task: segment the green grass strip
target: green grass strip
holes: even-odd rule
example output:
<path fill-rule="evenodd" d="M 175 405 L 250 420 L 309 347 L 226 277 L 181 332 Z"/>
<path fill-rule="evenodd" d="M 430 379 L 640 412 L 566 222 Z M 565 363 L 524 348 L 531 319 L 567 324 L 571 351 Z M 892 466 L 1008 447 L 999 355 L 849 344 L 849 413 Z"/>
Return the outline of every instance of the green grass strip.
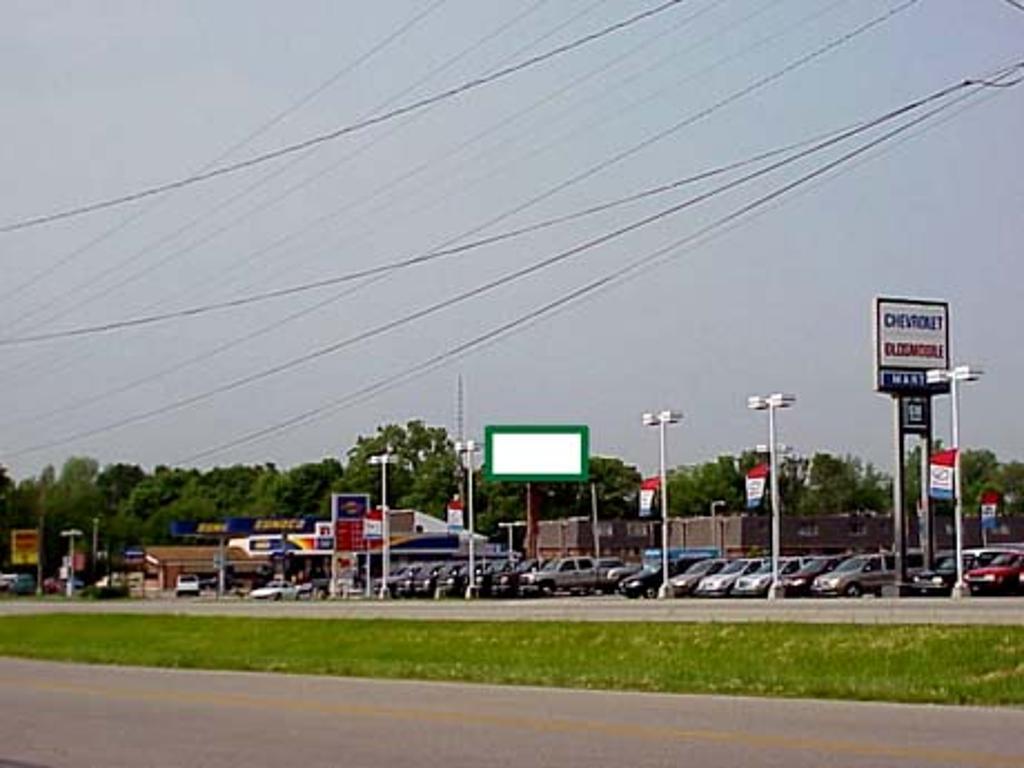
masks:
<path fill-rule="evenodd" d="M 552 686 L 595 689 L 995 705 L 1024 705 L 1024 628 L 981 626 L 884 626 L 763 623 L 721 624 L 501 622 L 424 622 L 401 620 L 330 620 L 118 615 L 37 615 L 0 618 L 0 655 L 93 663 Z"/>

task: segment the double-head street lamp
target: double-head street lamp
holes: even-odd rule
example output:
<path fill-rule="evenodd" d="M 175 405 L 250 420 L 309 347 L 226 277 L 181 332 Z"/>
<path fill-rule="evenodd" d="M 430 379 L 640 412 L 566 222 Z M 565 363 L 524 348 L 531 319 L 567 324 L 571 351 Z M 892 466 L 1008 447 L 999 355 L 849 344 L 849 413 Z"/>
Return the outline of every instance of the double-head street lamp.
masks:
<path fill-rule="evenodd" d="M 468 471 L 467 494 L 467 506 L 469 542 L 468 547 L 469 561 L 468 565 L 469 571 L 466 599 L 476 597 L 475 553 L 474 497 L 474 453 L 480 450 L 480 446 L 474 441 L 468 440 L 456 442 L 455 449 L 460 458 L 460 463 L 465 456 Z"/>
<path fill-rule="evenodd" d="M 60 536 L 68 539 L 68 558 L 67 571 L 66 594 L 69 598 L 74 596 L 74 580 L 75 576 L 74 561 L 74 538 L 83 536 L 83 531 L 74 528 L 61 531 Z"/>
<path fill-rule="evenodd" d="M 662 580 L 658 595 L 663 600 L 669 595 L 668 534 L 668 500 L 666 466 L 666 425 L 678 423 L 684 416 L 679 412 L 670 410 L 665 410 L 655 413 L 644 413 L 641 420 L 645 426 L 655 426 L 659 427 L 660 447 L 660 475 L 661 509 L 662 524 L 661 529 Z"/>
<path fill-rule="evenodd" d="M 755 410 L 767 410 L 769 417 L 769 442 L 768 449 L 770 460 L 770 480 L 772 515 L 772 544 L 771 561 L 772 577 L 768 595 L 769 600 L 783 597 L 783 591 L 779 582 L 780 524 L 780 502 L 778 480 L 778 447 L 776 437 L 775 410 L 791 407 L 796 402 L 796 396 L 789 394 L 775 393 L 767 396 L 752 396 L 748 398 L 748 408 Z"/>
<path fill-rule="evenodd" d="M 961 598 L 969 594 L 963 579 L 963 520 L 959 426 L 959 383 L 977 381 L 984 371 L 964 364 L 948 370 L 938 369 L 928 371 L 927 380 L 929 384 L 939 384 L 948 383 L 950 387 L 951 411 L 951 435 L 954 452 L 955 541 L 956 549 L 956 582 L 951 593 L 954 598 Z M 922 461 L 926 461 L 929 457 L 922 457 Z"/>
<path fill-rule="evenodd" d="M 390 530 L 389 511 L 387 501 L 387 465 L 396 463 L 396 456 L 387 448 L 384 453 L 369 457 L 369 464 L 381 467 L 381 501 L 382 523 L 382 575 L 379 594 L 379 599 L 387 599 L 390 595 L 387 580 L 390 570 Z"/>

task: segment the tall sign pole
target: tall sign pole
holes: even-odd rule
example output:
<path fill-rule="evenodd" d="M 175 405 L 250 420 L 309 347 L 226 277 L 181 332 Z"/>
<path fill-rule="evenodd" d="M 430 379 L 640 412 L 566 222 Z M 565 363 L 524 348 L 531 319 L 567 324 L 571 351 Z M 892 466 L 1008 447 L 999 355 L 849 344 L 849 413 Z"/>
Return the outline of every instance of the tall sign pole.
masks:
<path fill-rule="evenodd" d="M 877 297 L 874 302 L 875 390 L 892 398 L 894 414 L 894 463 L 893 504 L 894 550 L 899 581 L 897 591 L 907 582 L 906 560 L 908 535 L 904 505 L 904 480 L 905 436 L 912 434 L 921 436 L 922 464 L 928 461 L 931 438 L 931 397 L 948 392 L 948 383 L 929 382 L 928 371 L 949 366 L 949 306 L 947 302 L 899 298 Z M 932 546 L 934 527 L 925 487 L 922 487 L 922 501 L 920 512 L 922 516 L 921 542 L 927 561 L 933 557 Z M 925 478 L 926 468 L 920 477 Z"/>

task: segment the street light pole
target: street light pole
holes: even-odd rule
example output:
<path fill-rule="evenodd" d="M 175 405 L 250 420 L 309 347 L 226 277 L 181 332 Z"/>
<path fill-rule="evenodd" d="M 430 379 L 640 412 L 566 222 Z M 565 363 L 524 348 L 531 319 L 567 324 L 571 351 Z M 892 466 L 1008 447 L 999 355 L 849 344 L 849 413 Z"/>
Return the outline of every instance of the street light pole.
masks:
<path fill-rule="evenodd" d="M 775 413 L 777 409 L 790 407 L 796 400 L 795 396 L 781 393 L 775 393 L 768 396 L 751 396 L 748 400 L 748 408 L 755 410 L 767 410 L 769 419 L 769 440 L 770 488 L 772 509 L 771 556 L 772 582 L 768 592 L 768 600 L 781 599 L 784 595 L 779 579 L 779 557 L 781 545 L 781 504 L 778 480 L 778 450 Z"/>
<path fill-rule="evenodd" d="M 474 502 L 474 453 L 479 450 L 478 444 L 472 440 L 456 442 L 456 450 L 461 458 L 465 456 L 468 463 L 467 494 L 467 506 L 469 541 L 468 547 L 469 561 L 468 565 L 469 571 L 468 585 L 465 597 L 470 599 L 476 596 L 475 551 L 475 525 Z"/>
<path fill-rule="evenodd" d="M 678 423 L 682 418 L 682 414 L 676 411 L 664 410 L 657 413 L 644 413 L 642 417 L 643 424 L 647 426 L 655 426 L 659 427 L 661 510 L 662 523 L 661 537 L 662 581 L 658 594 L 659 599 L 666 599 L 669 594 L 669 570 L 668 547 L 669 542 L 668 527 L 668 501 L 666 459 L 666 425 Z"/>
<path fill-rule="evenodd" d="M 66 595 L 70 598 L 74 596 L 74 576 L 75 572 L 74 565 L 74 541 L 76 536 L 83 536 L 83 532 L 78 529 L 67 529 L 60 532 L 61 537 L 68 538 L 68 561 L 67 572 L 68 576 L 66 584 Z"/>
<path fill-rule="evenodd" d="M 394 455 L 386 448 L 384 453 L 370 457 L 370 464 L 381 466 L 381 499 L 382 521 L 382 576 L 379 594 L 380 599 L 387 599 L 390 595 L 387 582 L 387 578 L 390 571 L 390 529 L 389 510 L 387 500 L 387 468 L 388 464 L 394 463 Z"/>
<path fill-rule="evenodd" d="M 712 546 L 719 550 L 719 554 L 721 554 L 721 548 L 718 541 L 719 537 L 718 526 L 718 522 L 716 514 L 716 510 L 720 507 L 724 508 L 728 503 L 724 500 L 713 500 L 710 504 L 710 513 L 712 532 Z"/>
<path fill-rule="evenodd" d="M 982 370 L 965 365 L 960 365 L 948 370 L 928 370 L 927 379 L 930 384 L 948 382 L 950 386 L 951 416 L 951 436 L 954 452 L 954 495 L 955 499 L 954 514 L 956 571 L 956 582 L 951 593 L 952 597 L 958 599 L 968 596 L 969 592 L 963 578 L 963 513 L 959 411 L 959 383 L 977 381 L 982 374 Z"/>

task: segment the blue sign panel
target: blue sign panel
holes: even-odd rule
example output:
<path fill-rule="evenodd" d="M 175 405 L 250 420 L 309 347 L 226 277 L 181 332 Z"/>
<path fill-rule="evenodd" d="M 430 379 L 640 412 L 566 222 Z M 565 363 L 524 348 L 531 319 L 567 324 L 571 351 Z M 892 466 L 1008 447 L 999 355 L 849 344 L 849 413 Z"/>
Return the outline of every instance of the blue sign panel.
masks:
<path fill-rule="evenodd" d="M 332 512 L 332 518 L 337 520 L 354 519 L 362 519 L 366 517 L 369 510 L 369 496 L 365 494 L 332 494 L 331 498 Z"/>

